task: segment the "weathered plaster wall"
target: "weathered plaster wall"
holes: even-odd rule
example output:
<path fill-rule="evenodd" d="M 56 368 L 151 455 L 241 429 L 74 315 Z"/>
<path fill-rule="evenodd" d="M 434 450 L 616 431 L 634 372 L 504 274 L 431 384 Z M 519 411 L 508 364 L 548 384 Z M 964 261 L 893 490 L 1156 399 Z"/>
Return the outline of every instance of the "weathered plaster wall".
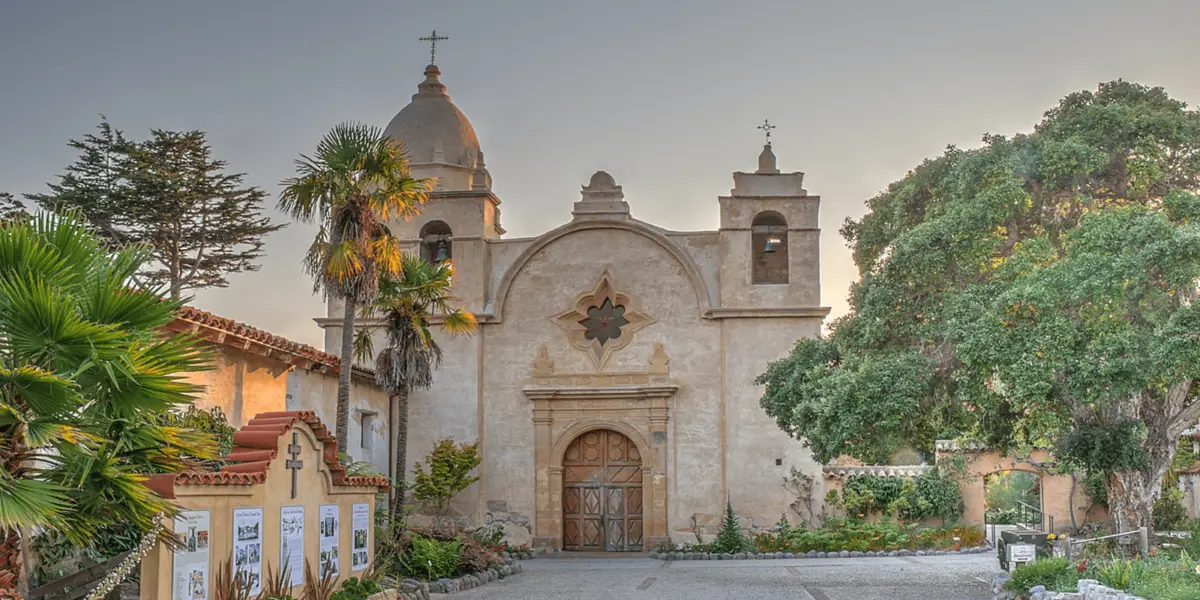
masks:
<path fill-rule="evenodd" d="M 662 342 L 671 362 L 671 378 L 681 388 L 674 399 L 668 430 L 669 511 L 672 523 L 686 527 L 691 512 L 707 511 L 720 502 L 720 450 L 711 433 L 719 429 L 719 353 L 719 324 L 701 319 L 696 290 L 677 260 L 657 243 L 638 233 L 614 229 L 592 229 L 573 233 L 552 242 L 531 258 L 511 283 L 502 323 L 484 326 L 485 384 L 484 420 L 485 434 L 484 472 L 500 475 L 483 478 L 483 501 L 506 501 L 509 513 L 534 514 L 533 424 L 530 403 L 523 393 L 538 349 L 545 343 L 556 373 L 589 373 L 597 370 L 586 354 L 570 345 L 565 333 L 551 318 L 570 307 L 575 296 L 593 289 L 605 268 L 609 269 L 619 291 L 632 297 L 640 310 L 656 321 L 635 334 L 633 343 L 612 356 L 602 371 L 644 371 L 656 342 Z"/>
<path fill-rule="evenodd" d="M 216 355 L 212 370 L 190 374 L 187 381 L 203 386 L 204 390 L 198 397 L 195 403 L 198 408 L 207 409 L 216 406 L 221 409 L 234 427 L 242 427 L 248 419 L 261 412 L 284 409 L 287 391 L 287 380 L 291 367 L 283 362 L 226 346 L 213 346 Z"/>
<path fill-rule="evenodd" d="M 752 382 L 764 371 L 768 362 L 785 357 L 798 339 L 817 336 L 821 323 L 820 319 L 740 319 L 723 319 L 725 362 L 724 390 L 726 409 L 725 435 L 727 442 L 726 488 L 735 510 L 755 527 L 765 527 L 775 523 L 785 511 L 793 522 L 798 522 L 799 517 L 786 509 L 796 496 L 782 486 L 792 467 L 815 476 L 818 488 L 813 492 L 819 499 L 824 493 L 820 488 L 820 465 L 814 461 L 809 450 L 781 430 L 758 404 L 764 390 Z M 708 528 L 720 527 L 720 510 L 708 517 Z"/>
<path fill-rule="evenodd" d="M 218 405 L 234 427 L 241 427 L 252 416 L 262 412 L 289 410 L 313 410 L 332 427 L 336 424 L 336 408 L 338 373 L 332 370 L 322 371 L 292 367 L 281 361 L 222 345 L 215 345 L 216 359 L 212 370 L 190 375 L 189 381 L 205 387 L 204 391 L 197 396 L 196 407 L 205 409 Z M 389 466 L 388 437 L 388 398 L 386 393 L 371 382 L 356 377 L 352 380 L 350 414 L 351 418 L 348 453 L 355 461 L 370 461 L 378 473 L 387 474 Z M 363 448 L 362 419 L 364 414 L 374 415 L 368 418 L 369 438 Z"/>
<path fill-rule="evenodd" d="M 375 471 L 385 475 L 389 474 L 388 421 L 389 398 L 384 390 L 357 377 L 352 380 L 349 410 L 350 428 L 348 435 L 349 448 L 338 450 L 348 453 L 354 461 L 372 462 Z M 269 410 L 313 410 L 331 429 L 336 430 L 338 373 L 334 371 L 323 372 L 297 369 L 290 372 L 287 384 L 286 403 L 283 408 L 274 408 Z M 369 415 L 367 448 L 363 446 L 363 431 L 362 426 L 364 414 Z"/>

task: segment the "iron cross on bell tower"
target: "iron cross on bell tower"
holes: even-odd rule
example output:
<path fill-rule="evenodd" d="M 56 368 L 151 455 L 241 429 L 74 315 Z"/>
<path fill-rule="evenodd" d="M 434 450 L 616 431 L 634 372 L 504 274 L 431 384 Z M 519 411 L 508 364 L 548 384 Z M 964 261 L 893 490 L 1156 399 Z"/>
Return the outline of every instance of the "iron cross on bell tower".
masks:
<path fill-rule="evenodd" d="M 764 118 L 764 123 L 756 128 L 764 131 L 765 135 L 765 142 L 767 146 L 771 144 L 770 138 L 771 132 L 776 126 L 770 124 L 768 120 Z"/>
<path fill-rule="evenodd" d="M 292 443 L 287 446 L 287 453 L 291 458 L 285 461 L 285 467 L 291 470 L 292 477 L 291 498 L 296 498 L 297 475 L 297 471 L 303 467 L 303 461 L 298 458 L 300 456 L 302 448 L 298 443 L 298 434 L 293 432 Z"/>
<path fill-rule="evenodd" d="M 433 30 L 430 36 L 420 37 L 418 41 L 426 41 L 430 42 L 431 48 L 431 54 L 430 65 L 435 64 L 436 45 L 438 41 L 449 40 L 448 36 L 438 36 L 436 30 Z"/>

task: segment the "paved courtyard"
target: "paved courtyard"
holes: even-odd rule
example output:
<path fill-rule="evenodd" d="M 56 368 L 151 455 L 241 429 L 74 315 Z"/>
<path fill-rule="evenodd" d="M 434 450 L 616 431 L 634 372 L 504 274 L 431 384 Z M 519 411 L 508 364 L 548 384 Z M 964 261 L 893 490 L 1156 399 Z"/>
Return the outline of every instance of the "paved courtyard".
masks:
<path fill-rule="evenodd" d="M 926 557 L 786 560 L 706 561 L 663 562 L 642 557 L 622 558 L 565 554 L 523 562 L 524 572 L 512 578 L 456 594 L 456 598 L 485 598 L 491 600 L 707 599 L 761 600 L 991 600 L 990 574 L 999 570 L 994 554 L 956 555 Z"/>

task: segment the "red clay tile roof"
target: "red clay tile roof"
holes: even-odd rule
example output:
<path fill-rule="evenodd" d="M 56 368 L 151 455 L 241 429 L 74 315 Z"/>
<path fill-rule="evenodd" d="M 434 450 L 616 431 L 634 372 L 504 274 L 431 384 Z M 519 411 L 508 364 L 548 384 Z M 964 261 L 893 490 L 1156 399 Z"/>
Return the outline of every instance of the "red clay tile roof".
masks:
<path fill-rule="evenodd" d="M 175 321 L 167 327 L 172 331 L 187 331 L 198 332 L 202 329 L 211 331 L 211 335 L 201 336 L 212 342 L 247 350 L 253 345 L 268 354 L 284 354 L 291 358 L 288 362 L 310 368 L 314 365 L 321 365 L 335 370 L 340 368 L 341 361 L 338 356 L 318 349 L 224 317 L 190 306 L 185 306 L 180 309 Z M 356 375 L 374 380 L 374 371 L 355 365 L 354 370 Z"/>
<path fill-rule="evenodd" d="M 337 439 L 312 411 L 280 411 L 259 413 L 233 435 L 234 447 L 225 459 L 230 463 L 215 472 L 188 472 L 152 475 L 145 485 L 164 498 L 173 499 L 175 485 L 254 485 L 264 483 L 271 460 L 276 458 L 279 438 L 287 434 L 297 422 L 303 421 L 311 428 L 322 446 L 323 459 L 330 472 L 335 486 L 372 487 L 387 489 L 390 480 L 381 476 L 348 476 L 343 465 L 337 459 Z"/>

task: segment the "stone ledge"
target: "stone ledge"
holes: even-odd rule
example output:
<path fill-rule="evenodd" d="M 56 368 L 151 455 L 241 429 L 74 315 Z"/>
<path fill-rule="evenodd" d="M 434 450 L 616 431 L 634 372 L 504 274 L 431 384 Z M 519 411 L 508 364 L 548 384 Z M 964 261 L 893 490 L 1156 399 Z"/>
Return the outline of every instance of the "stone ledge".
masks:
<path fill-rule="evenodd" d="M 687 560 L 759 560 L 782 559 L 815 559 L 838 558 L 895 557 L 930 556 L 938 556 L 960 554 L 977 554 L 990 552 L 994 549 L 988 545 L 957 550 L 909 550 L 887 551 L 840 551 L 828 552 L 812 551 L 797 554 L 780 552 L 770 553 L 750 553 L 724 554 L 685 552 L 649 553 L 649 558 L 666 561 Z"/>
<path fill-rule="evenodd" d="M 917 478 L 934 467 L 927 465 L 914 465 L 900 466 L 878 465 L 866 465 L 862 466 L 826 466 L 822 468 L 823 474 L 828 479 L 844 479 L 860 475 L 867 475 L 883 477 L 898 477 Z"/>

